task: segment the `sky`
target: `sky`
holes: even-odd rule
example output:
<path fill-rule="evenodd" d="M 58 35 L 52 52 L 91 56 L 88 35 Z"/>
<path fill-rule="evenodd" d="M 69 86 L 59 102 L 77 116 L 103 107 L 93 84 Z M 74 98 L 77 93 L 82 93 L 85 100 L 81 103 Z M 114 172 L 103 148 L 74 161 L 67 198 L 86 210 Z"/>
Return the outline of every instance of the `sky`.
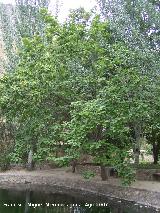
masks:
<path fill-rule="evenodd" d="M 62 1 L 62 5 L 59 16 L 60 16 L 62 20 L 66 18 L 69 11 L 69 9 L 74 9 L 79 7 L 83 7 L 87 10 L 88 10 L 94 7 L 95 5 L 96 0 L 60 0 Z M 14 3 L 14 0 L 0 0 L 0 2 L 7 4 L 10 3 Z M 51 5 L 54 4 L 55 0 L 49 0 L 51 1 Z"/>

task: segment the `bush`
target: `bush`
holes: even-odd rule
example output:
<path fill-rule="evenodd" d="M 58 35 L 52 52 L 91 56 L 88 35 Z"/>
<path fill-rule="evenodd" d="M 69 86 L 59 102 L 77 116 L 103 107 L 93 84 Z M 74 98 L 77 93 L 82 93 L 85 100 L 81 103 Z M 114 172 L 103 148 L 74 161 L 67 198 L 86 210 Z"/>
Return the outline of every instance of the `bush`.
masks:
<path fill-rule="evenodd" d="M 90 179 L 94 177 L 95 175 L 95 173 L 91 171 L 84 171 L 82 174 L 83 178 L 86 179 Z"/>

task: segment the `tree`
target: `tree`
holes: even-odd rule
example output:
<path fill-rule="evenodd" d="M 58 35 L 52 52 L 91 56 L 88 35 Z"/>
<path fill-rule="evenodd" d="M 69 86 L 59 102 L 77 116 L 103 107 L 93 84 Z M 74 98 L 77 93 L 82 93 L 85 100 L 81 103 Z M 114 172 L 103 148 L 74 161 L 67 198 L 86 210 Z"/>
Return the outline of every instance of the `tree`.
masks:
<path fill-rule="evenodd" d="M 117 41 L 107 20 L 101 20 L 99 15 L 86 12 L 81 8 L 72 12 L 65 23 L 61 24 L 44 10 L 41 11 L 41 17 L 46 27 L 43 35 L 37 33 L 31 38 L 23 38 L 23 47 L 20 53 L 20 62 L 13 73 L 8 73 L 2 78 L 0 83 L 1 89 L 0 104 L 2 111 L 6 119 L 17 125 L 15 149 L 11 156 L 13 160 L 18 161 L 26 160 L 26 153 L 32 150 L 35 161 L 57 161 L 66 164 L 72 160 L 78 160 L 81 154 L 84 153 L 92 155 L 95 162 L 100 164 L 103 172 L 106 165 L 110 165 L 117 168 L 119 176 L 123 178 L 125 183 L 130 183 L 133 179 L 133 172 L 129 166 L 128 151 L 131 147 L 133 142 L 137 145 L 140 135 L 133 141 L 131 130 L 135 131 L 135 127 L 140 123 L 140 128 L 144 128 L 145 124 L 150 120 L 151 112 L 152 92 L 156 92 L 150 76 L 146 72 L 143 75 L 139 67 L 143 65 L 148 66 L 151 62 L 136 49 L 134 50 L 123 41 Z M 55 153 L 61 149 L 64 151 L 64 156 L 60 157 Z"/>
<path fill-rule="evenodd" d="M 98 0 L 99 6 L 100 6 L 103 17 L 107 18 L 111 24 L 111 28 L 115 33 L 115 39 L 119 41 L 119 40 L 125 42 L 127 46 L 134 50 L 137 49 L 139 55 L 143 55 L 143 63 L 136 61 L 136 66 L 138 65 L 140 71 L 142 76 L 148 75 L 151 80 L 153 84 L 158 86 L 158 81 L 159 75 L 158 73 L 160 61 L 159 58 L 159 22 L 160 18 L 159 7 L 159 3 L 156 1 L 136 1 L 132 0 L 128 1 L 118 1 L 116 0 L 112 1 L 102 0 Z M 134 129 L 133 133 L 133 139 L 136 141 L 137 147 L 134 149 L 139 151 L 140 147 L 139 146 L 139 142 L 140 135 L 145 135 L 145 128 L 141 127 L 147 125 L 137 120 L 137 124 L 133 125 L 132 123 L 132 128 Z M 147 99 L 149 100 L 151 96 L 154 100 L 153 93 L 149 95 Z M 136 160 L 138 164 L 138 152 L 137 155 Z M 154 116 L 158 112 L 154 111 Z M 152 125 L 152 120 L 149 125 Z"/>
<path fill-rule="evenodd" d="M 10 5 L 1 4 L 0 15 L 0 19 L 2 34 L 2 38 L 4 46 L 5 61 L 3 61 L 3 64 L 5 68 L 5 71 L 12 72 L 14 71 L 17 64 L 19 60 L 18 53 L 17 54 L 18 49 L 22 48 L 22 38 L 25 37 L 33 37 L 36 31 L 39 31 L 39 33 L 43 34 L 44 26 L 44 24 L 40 18 L 40 14 L 39 12 L 42 7 L 48 8 L 49 1 L 45 0 L 39 1 L 35 0 L 32 0 L 28 1 L 16 1 L 16 6 Z"/>
<path fill-rule="evenodd" d="M 22 38 L 25 37 L 33 37 L 34 33 L 38 30 L 42 35 L 43 33 L 44 27 L 44 23 L 41 22 L 39 11 L 40 11 L 40 8 L 48 8 L 49 2 L 48 0 L 28 0 L 30 1 L 17 0 L 15 6 L 14 6 L 10 4 L 6 5 L 1 3 L 0 8 L 0 24 L 2 32 L 2 37 L 4 45 L 5 54 L 7 58 L 5 64 L 6 62 L 7 70 L 9 71 L 13 71 L 15 67 L 15 66 L 18 62 L 17 50 L 22 46 Z"/>
<path fill-rule="evenodd" d="M 58 89 L 63 86 L 63 73 L 59 77 L 57 72 L 63 72 L 63 66 L 57 69 L 59 62 L 57 62 L 55 56 L 55 62 L 51 60 L 51 56 L 54 50 L 54 46 L 52 47 L 50 40 L 51 35 L 55 37 L 59 29 L 56 27 L 60 27 L 55 19 L 50 16 L 45 17 L 46 22 L 50 26 L 51 21 L 51 27 L 46 32 L 46 36 L 44 41 L 43 36 L 39 35 L 35 35 L 31 40 L 27 38 L 23 40 L 24 44 L 23 49 L 20 55 L 21 60 L 15 72 L 5 75 L 2 80 L 4 86 L 2 90 L 4 91 L 3 95 L 2 103 L 6 103 L 7 99 L 10 100 L 7 105 L 6 111 L 1 104 L 5 116 L 14 123 L 16 123 L 17 128 L 15 149 L 16 151 L 12 156 L 15 161 L 20 161 L 30 149 L 35 153 L 37 146 L 37 141 L 39 138 L 39 145 L 43 139 L 43 143 L 49 146 L 51 140 L 52 142 L 51 146 L 54 146 L 53 136 L 54 130 L 57 131 L 58 124 L 61 120 L 64 115 L 60 113 L 63 109 L 58 108 L 58 102 L 63 104 L 66 100 L 66 106 L 68 101 L 64 98 L 61 99 L 61 92 L 59 95 Z M 59 119 L 56 126 L 53 125 L 57 116 Z M 53 101 L 54 99 L 58 101 L 55 104 Z M 37 158 L 41 158 L 40 154 Z M 53 111 L 52 107 L 56 109 Z M 13 109 L 13 105 L 15 106 Z M 11 110 L 10 112 L 9 107 Z"/>

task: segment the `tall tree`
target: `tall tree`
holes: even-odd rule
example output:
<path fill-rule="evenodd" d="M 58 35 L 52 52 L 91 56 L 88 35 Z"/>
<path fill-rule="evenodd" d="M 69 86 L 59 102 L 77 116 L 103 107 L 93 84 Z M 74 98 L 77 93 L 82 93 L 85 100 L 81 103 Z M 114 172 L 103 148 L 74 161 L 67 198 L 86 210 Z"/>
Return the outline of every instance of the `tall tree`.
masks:
<path fill-rule="evenodd" d="M 44 27 L 45 27 L 40 16 L 40 9 L 43 8 L 48 8 L 49 4 L 49 0 L 16 0 L 15 5 L 9 5 L 1 4 L 0 11 L 0 22 L 1 26 L 2 36 L 4 47 L 4 53 L 6 57 L 6 59 L 3 64 L 5 67 L 5 71 L 11 72 L 15 71 L 15 68 L 19 62 L 18 49 L 19 51 L 22 47 L 22 38 L 26 37 L 31 38 L 35 35 L 36 32 L 39 32 L 42 36 L 44 32 Z M 29 163 L 30 161 L 32 162 L 32 158 L 31 160 L 29 158 Z M 32 153 L 31 149 L 29 153 Z M 30 168 L 32 164 L 32 163 L 30 163 Z"/>
<path fill-rule="evenodd" d="M 160 6 L 158 1 L 153 1 L 137 0 L 139 1 L 132 0 L 126 1 L 128 0 L 112 0 L 114 1 L 106 0 L 97 0 L 101 10 L 101 14 L 111 23 L 111 27 L 115 34 L 115 39 L 123 41 L 127 44 L 126 45 L 133 49 L 137 49 L 140 55 L 144 56 L 143 64 L 139 61 L 136 65 L 138 65 L 140 71 L 142 76 L 144 76 L 146 72 L 151 79 L 153 84 L 157 85 L 157 80 L 159 77 L 159 69 L 160 63 L 159 52 L 160 48 L 159 44 L 160 28 L 159 30 L 160 22 Z M 144 132 L 142 132 L 142 126 L 144 126 L 143 122 L 137 120 L 137 124 L 132 125 L 133 130 L 133 139 L 136 141 L 135 146 L 136 144 L 135 150 L 139 151 L 139 142 L 140 135 L 144 135 Z M 138 163 L 138 153 L 135 155 L 137 156 L 136 160 Z M 142 97 L 144 92 L 142 87 Z"/>
<path fill-rule="evenodd" d="M 4 49 L 6 57 L 6 62 L 5 60 L 6 68 L 9 71 L 13 71 L 18 61 L 18 58 L 17 51 L 22 45 L 22 38 L 27 37 L 33 37 L 33 36 L 37 30 L 41 33 L 43 33 L 44 28 L 44 24 L 40 18 L 39 12 L 41 8 L 46 7 L 44 8 L 48 8 L 49 4 L 49 0 L 16 0 L 16 5 L 13 5 L 9 4 L 9 5 L 1 3 L 0 8 L 0 24 L 2 33 L 2 37 L 4 45 Z"/>
<path fill-rule="evenodd" d="M 102 170 L 107 163 L 116 166 L 121 176 L 125 176 L 125 170 L 129 180 L 133 174 L 128 169 L 126 159 L 128 150 L 130 146 L 130 139 L 128 132 L 128 127 L 131 121 L 135 121 L 133 117 L 146 116 L 146 110 L 142 111 L 145 101 L 140 99 L 141 79 L 137 67 L 134 67 L 135 62 L 144 61 L 136 52 L 132 53 L 126 46 L 124 42 L 118 42 L 114 40 L 110 27 L 106 21 L 101 21 L 100 17 L 86 12 L 81 8 L 70 15 L 68 19 L 63 25 L 59 25 L 56 20 L 49 16 L 43 16 L 47 25 L 45 33 L 45 41 L 41 35 L 36 35 L 31 39 L 24 39 L 24 46 L 21 58 L 21 62 L 16 72 L 11 75 L 7 75 L 2 80 L 2 89 L 1 104 L 3 111 L 7 117 L 19 124 L 19 131 L 17 135 L 16 153 L 18 158 L 22 158 L 22 150 L 27 151 L 25 148 L 33 146 L 34 155 L 36 159 L 57 160 L 65 161 L 78 158 L 80 154 L 85 152 L 94 156 L 96 162 L 100 163 Z M 58 158 L 53 154 L 55 148 L 61 146 L 62 142 L 66 153 L 64 157 Z M 142 104 L 137 113 L 135 110 L 138 103 Z M 129 88 L 124 88 L 129 81 Z M 143 86 L 147 84 L 145 80 Z M 138 96 L 134 95 L 138 92 Z"/>
<path fill-rule="evenodd" d="M 134 49 L 127 45 L 125 41 L 114 39 L 114 32 L 109 24 L 107 20 L 102 20 L 98 14 L 85 12 L 83 8 L 73 11 L 65 22 L 61 24 L 44 10 L 40 11 L 46 27 L 43 35 L 39 34 L 35 34 L 32 39 L 28 38 L 23 39 L 23 47 L 20 53 L 20 62 L 15 72 L 6 74 L 1 80 L 0 84 L 1 90 L 0 105 L 5 116 L 17 125 L 15 150 L 12 154 L 12 159 L 19 161 L 27 158 L 26 155 L 31 149 L 30 156 L 34 155 L 34 159 L 38 161 L 61 161 L 61 163 L 66 163 L 73 159 L 79 159 L 81 153 L 91 154 L 96 162 L 100 164 L 103 171 L 105 165 L 111 165 L 116 167 L 121 177 L 130 182 L 133 177 L 133 172 L 130 170 L 127 151 L 131 148 L 131 142 L 138 142 L 141 135 L 136 133 L 131 139 L 131 131 L 134 132 L 139 128 L 144 132 L 144 124 L 148 123 L 152 114 L 152 102 L 157 98 L 156 104 L 159 105 L 159 93 L 147 72 L 142 73 L 142 66 L 149 67 L 151 61 L 136 48 Z M 64 149 L 64 156 L 60 157 L 56 155 L 55 150 Z M 155 93 L 154 100 L 152 93 Z"/>

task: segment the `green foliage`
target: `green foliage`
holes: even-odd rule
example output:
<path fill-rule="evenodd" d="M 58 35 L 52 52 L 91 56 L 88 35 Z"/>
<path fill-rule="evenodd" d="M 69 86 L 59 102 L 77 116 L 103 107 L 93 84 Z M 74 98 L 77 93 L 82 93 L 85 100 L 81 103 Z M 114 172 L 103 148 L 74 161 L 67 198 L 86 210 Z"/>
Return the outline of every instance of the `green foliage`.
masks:
<path fill-rule="evenodd" d="M 72 12 L 67 21 L 61 24 L 44 9 L 41 10 L 40 16 L 45 28 L 43 35 L 38 31 L 32 38 L 23 38 L 23 46 L 19 54 L 20 61 L 17 65 L 15 72 L 7 73 L 0 81 L 1 96 L 0 97 L 0 105 L 3 113 L 7 120 L 14 123 L 16 127 L 15 142 L 15 147 L 10 156 L 13 161 L 26 161 L 27 154 L 31 148 L 34 153 L 34 157 L 35 161 L 54 161 L 66 165 L 69 161 L 79 159 L 82 153 L 88 154 L 93 156 L 95 162 L 105 165 L 114 166 L 117 170 L 119 175 L 123 180 L 124 184 L 130 184 L 134 177 L 134 172 L 130 167 L 128 161 L 129 157 L 127 153 L 137 139 L 133 140 L 132 130 L 138 126 L 144 132 L 152 119 L 153 111 L 152 104 L 159 95 L 158 80 L 153 82 L 154 73 L 142 72 L 142 68 L 145 63 L 145 68 L 149 67 L 152 60 L 144 55 L 137 48 L 133 49 L 124 42 L 114 38 L 114 32 L 112 31 L 108 21 L 101 20 L 100 16 L 94 13 L 88 13 L 81 8 Z M 157 99 L 157 104 L 154 111 L 155 112 L 159 105 L 159 99 Z"/>
<path fill-rule="evenodd" d="M 150 170 L 155 169 L 160 169 L 160 165 L 159 164 L 155 164 L 146 162 L 142 162 L 144 163 L 140 163 L 137 167 L 136 165 L 135 169 L 152 169 Z"/>
<path fill-rule="evenodd" d="M 159 32 L 160 8 L 156 1 L 147 1 L 143 0 L 139 1 L 128 0 L 120 1 L 114 0 L 110 2 L 105 0 L 97 0 L 100 8 L 101 14 L 103 18 L 108 20 L 110 24 L 111 28 L 114 33 L 115 40 L 119 43 L 119 41 L 124 42 L 130 49 L 129 58 L 124 54 L 125 59 L 131 59 L 131 63 L 134 67 L 133 71 L 135 76 L 135 66 L 137 69 L 139 74 L 136 78 L 140 80 L 139 82 L 139 86 L 135 84 L 134 90 L 141 89 L 138 91 L 139 95 L 139 100 L 134 106 L 133 110 L 135 113 L 135 109 L 139 110 L 135 119 L 134 123 L 130 124 L 134 137 L 132 137 L 133 143 L 133 150 L 140 149 L 140 137 L 144 137 L 146 135 L 149 143 L 156 144 L 157 154 L 160 151 L 159 146 L 160 143 L 158 135 L 159 135 L 159 112 L 158 114 L 159 101 L 158 97 L 159 91 L 159 69 L 160 65 L 159 50 Z M 140 110 L 142 110 L 142 116 L 138 116 Z M 136 54 L 134 58 L 132 54 Z M 132 94 L 135 92 L 131 92 L 128 94 Z M 143 114 L 146 110 L 146 115 Z M 133 98 L 128 98 L 131 100 Z M 136 117 L 138 118 L 136 122 Z"/>
<path fill-rule="evenodd" d="M 0 122 L 0 148 L 1 152 L 0 159 L 0 169 L 3 170 L 3 171 L 8 169 L 9 168 L 10 160 L 9 156 L 13 149 L 14 145 L 14 138 L 13 133 L 14 135 L 13 129 L 14 131 L 13 125 L 5 120 L 4 117 L 1 117 Z"/>
<path fill-rule="evenodd" d="M 91 171 L 90 171 L 86 170 L 88 171 L 83 171 L 82 175 L 84 179 L 90 179 L 94 177 L 95 175 L 95 173 Z"/>
<path fill-rule="evenodd" d="M 4 68 L 5 66 L 5 71 L 12 72 L 15 68 L 19 60 L 18 53 L 19 50 L 22 46 L 22 38 L 26 37 L 31 38 L 33 37 L 36 31 L 38 31 L 42 36 L 44 29 L 44 22 L 42 22 L 42 20 L 40 16 L 40 9 L 43 8 L 48 8 L 49 4 L 49 0 L 30 0 L 26 1 L 20 0 L 15 0 L 16 5 L 8 4 L 4 4 L 0 3 L 0 23 L 2 36 L 2 40 L 4 45 L 4 50 L 5 58 L 3 62 Z"/>
<path fill-rule="evenodd" d="M 10 161 L 8 157 L 9 156 L 3 155 L 1 155 L 0 160 L 0 171 L 5 171 L 9 169 L 10 167 Z"/>

